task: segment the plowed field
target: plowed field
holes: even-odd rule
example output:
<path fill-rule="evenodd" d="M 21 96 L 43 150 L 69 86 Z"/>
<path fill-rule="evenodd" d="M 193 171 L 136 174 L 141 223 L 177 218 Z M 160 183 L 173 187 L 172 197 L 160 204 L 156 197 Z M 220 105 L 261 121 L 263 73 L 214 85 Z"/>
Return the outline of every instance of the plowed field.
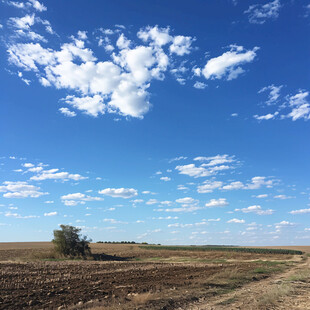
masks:
<path fill-rule="evenodd" d="M 21 245 L 11 248 L 7 246 L 1 249 L 0 244 L 0 309 L 130 309 L 188 309 L 203 300 L 204 305 L 210 300 L 242 288 L 244 286 L 259 282 L 297 267 L 303 259 L 299 256 L 281 255 L 264 255 L 244 253 L 209 252 L 178 252 L 148 250 L 142 249 L 135 245 L 92 245 L 93 253 L 103 253 L 108 254 L 109 261 L 76 260 L 78 261 L 66 260 L 49 261 L 36 258 L 36 254 L 48 252 L 51 245 L 47 243 L 40 246 Z"/>

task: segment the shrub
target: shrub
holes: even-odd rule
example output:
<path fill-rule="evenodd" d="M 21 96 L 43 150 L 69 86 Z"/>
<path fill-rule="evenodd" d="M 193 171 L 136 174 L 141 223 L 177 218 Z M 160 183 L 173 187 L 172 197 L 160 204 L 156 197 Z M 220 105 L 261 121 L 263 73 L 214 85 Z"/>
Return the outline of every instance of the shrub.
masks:
<path fill-rule="evenodd" d="M 80 234 L 81 229 L 73 226 L 67 225 L 60 225 L 61 230 L 54 230 L 54 238 L 52 241 L 55 247 L 55 251 L 60 254 L 66 256 L 71 256 L 75 257 L 80 256 L 86 257 L 85 256 L 91 255 L 91 251 L 89 245 L 91 241 L 90 239 L 87 239 L 87 237 Z"/>

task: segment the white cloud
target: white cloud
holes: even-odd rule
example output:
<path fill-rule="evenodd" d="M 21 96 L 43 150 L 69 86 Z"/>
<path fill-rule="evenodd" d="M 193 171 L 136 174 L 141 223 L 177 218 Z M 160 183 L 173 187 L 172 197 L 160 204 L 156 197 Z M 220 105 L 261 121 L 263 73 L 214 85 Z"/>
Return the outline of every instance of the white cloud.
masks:
<path fill-rule="evenodd" d="M 208 170 L 202 167 L 196 167 L 195 164 L 189 164 L 187 165 L 180 165 L 175 167 L 175 169 L 179 171 L 179 174 L 182 174 L 190 176 L 195 178 L 199 177 L 203 177 L 210 176 L 211 174 Z"/>
<path fill-rule="evenodd" d="M 203 185 L 199 185 L 197 188 L 197 192 L 200 193 L 211 193 L 215 189 L 221 188 L 223 184 L 223 182 L 219 181 L 205 181 Z"/>
<path fill-rule="evenodd" d="M 176 202 L 182 204 L 192 204 L 198 201 L 196 201 L 196 200 L 191 197 L 186 197 L 182 198 L 176 199 Z"/>
<path fill-rule="evenodd" d="M 69 194 L 61 196 L 61 199 L 65 205 L 70 206 L 74 206 L 80 204 L 85 204 L 86 201 L 90 202 L 91 201 L 101 201 L 105 200 L 101 197 L 97 197 L 86 195 L 82 193 L 71 193 L 73 194 Z"/>
<path fill-rule="evenodd" d="M 296 224 L 288 221 L 283 220 L 285 221 L 281 221 L 280 223 L 276 223 L 275 226 L 276 229 L 280 229 L 284 227 L 291 227 L 296 226 Z"/>
<path fill-rule="evenodd" d="M 16 17 L 9 18 L 9 25 L 10 25 L 18 29 L 22 29 L 27 30 L 32 26 L 35 24 L 35 15 L 33 14 L 31 15 L 25 15 L 25 16 L 20 18 Z"/>
<path fill-rule="evenodd" d="M 222 155 L 218 155 L 210 157 L 207 157 L 199 156 L 193 159 L 196 161 L 208 161 L 208 163 L 203 164 L 206 166 L 214 166 L 222 164 L 235 162 L 235 160 L 233 156 L 230 156 L 226 154 Z"/>
<path fill-rule="evenodd" d="M 7 217 L 11 217 L 15 218 L 24 219 L 39 218 L 39 216 L 33 215 L 31 215 L 23 216 L 17 213 L 6 212 L 5 215 Z"/>
<path fill-rule="evenodd" d="M 86 40 L 87 38 L 87 32 L 85 31 L 78 31 L 77 36 L 78 34 L 78 38 L 82 40 Z"/>
<path fill-rule="evenodd" d="M 268 99 L 265 103 L 268 105 L 276 104 L 280 96 L 280 92 L 283 85 L 279 86 L 276 86 L 272 84 L 272 85 L 267 86 L 259 90 L 258 93 L 262 93 L 268 91 L 269 91 Z"/>
<path fill-rule="evenodd" d="M 299 214 L 305 214 L 310 213 L 310 208 L 306 209 L 302 209 L 290 211 L 289 213 L 294 215 Z"/>
<path fill-rule="evenodd" d="M 307 99 L 309 92 L 305 91 L 301 91 L 295 95 L 289 97 L 288 100 L 288 104 L 291 109 L 292 107 L 292 111 L 285 117 L 289 118 L 292 118 L 293 122 L 299 119 L 309 120 L 310 118 L 310 105 Z"/>
<path fill-rule="evenodd" d="M 120 49 L 128 49 L 130 47 L 131 41 L 124 36 L 124 34 L 121 34 L 118 39 L 116 43 L 117 47 Z"/>
<path fill-rule="evenodd" d="M 37 173 L 43 170 L 43 167 L 39 166 L 37 167 L 35 167 L 27 169 L 27 171 L 34 173 Z"/>
<path fill-rule="evenodd" d="M 249 22 L 255 24 L 263 24 L 269 19 L 276 19 L 279 15 L 279 10 L 281 6 L 280 1 L 281 0 L 275 0 L 264 4 L 255 4 L 250 6 L 250 7 L 243 13 L 248 14 Z"/>
<path fill-rule="evenodd" d="M 241 219 L 238 219 L 234 218 L 232 219 L 227 221 L 227 223 L 236 223 L 240 224 L 241 223 L 245 223 L 245 220 Z"/>
<path fill-rule="evenodd" d="M 68 108 L 64 107 L 60 108 L 59 111 L 63 114 L 68 117 L 75 117 L 76 115 L 77 114 L 73 111 L 70 111 Z"/>
<path fill-rule="evenodd" d="M 196 81 L 193 86 L 194 88 L 199 89 L 205 89 L 206 87 L 208 85 L 202 82 Z"/>
<path fill-rule="evenodd" d="M 178 185 L 177 188 L 179 190 L 189 190 L 189 188 L 183 185 Z"/>
<path fill-rule="evenodd" d="M 139 31 L 137 35 L 139 38 L 145 42 L 151 42 L 151 44 L 157 47 L 162 47 L 170 43 L 169 48 L 170 52 L 175 54 L 179 56 L 182 56 L 186 54 L 189 54 L 192 48 L 191 45 L 194 40 L 192 37 L 179 35 L 175 36 L 170 35 L 170 27 L 164 28 L 160 28 L 157 26 L 153 27 L 147 26 Z"/>
<path fill-rule="evenodd" d="M 237 113 L 233 113 L 232 112 L 231 117 L 238 117 L 240 115 Z"/>
<path fill-rule="evenodd" d="M 274 196 L 274 198 L 283 200 L 295 198 L 296 197 L 290 196 L 289 196 L 281 194 L 282 195 L 278 195 Z"/>
<path fill-rule="evenodd" d="M 178 56 L 182 56 L 190 53 L 192 48 L 191 45 L 194 40 L 192 37 L 188 36 L 182 36 L 178 35 L 180 36 L 176 36 L 173 38 L 173 42 L 170 46 L 170 52 L 173 53 L 177 54 Z"/>
<path fill-rule="evenodd" d="M 148 205 L 159 204 L 160 202 L 156 199 L 150 199 L 145 203 Z"/>
<path fill-rule="evenodd" d="M 24 167 L 27 168 L 35 167 L 34 166 L 32 163 L 25 163 L 21 165 Z"/>
<path fill-rule="evenodd" d="M 103 61 L 97 60 L 91 49 L 85 47 L 87 37 L 86 32 L 78 31 L 78 39 L 71 36 L 72 42 L 61 45 L 60 49 L 44 48 L 38 43 L 13 43 L 8 46 L 9 62 L 25 70 L 34 72 L 43 86 L 48 87 L 53 86 L 59 89 L 65 89 L 74 93 L 65 97 L 64 101 L 76 109 L 95 117 L 105 113 L 117 113 L 121 115 L 142 118 L 151 108 L 148 89 L 152 79 L 163 80 L 166 72 L 174 54 L 182 56 L 190 52 L 193 38 L 182 36 L 173 36 L 169 34 L 169 28 L 160 28 L 156 27 L 143 28 L 137 33 L 138 37 L 142 39 L 146 45 L 131 44 L 129 40 L 121 33 L 116 43 L 119 51 L 111 53 L 111 60 Z M 49 27 L 48 22 L 37 18 L 33 15 L 27 15 L 22 18 L 14 18 L 10 20 L 10 26 L 28 31 L 34 23 L 40 22 Z M 109 38 L 105 38 L 105 46 L 111 52 L 114 48 L 111 44 Z"/>
<path fill-rule="evenodd" d="M 147 26 L 139 31 L 137 35 L 139 38 L 145 42 L 151 41 L 154 45 L 161 46 L 165 45 L 171 42 L 172 38 L 169 33 L 170 31 L 169 27 L 165 28 L 160 28 L 157 26 L 153 27 Z"/>
<path fill-rule="evenodd" d="M 13 7 L 20 9 L 24 9 L 25 7 L 25 3 L 21 2 L 11 1 L 7 1 L 7 4 L 11 6 L 15 6 Z"/>
<path fill-rule="evenodd" d="M 23 29 L 19 29 L 15 31 L 16 36 L 23 37 L 33 41 L 38 41 L 47 42 L 47 40 L 41 35 L 35 32 L 27 30 L 28 31 L 24 31 Z"/>
<path fill-rule="evenodd" d="M 242 182 L 238 181 L 233 181 L 235 182 L 232 182 L 229 184 L 222 187 L 223 190 L 235 190 L 242 189 L 244 188 L 244 184 Z"/>
<path fill-rule="evenodd" d="M 261 206 L 259 205 L 254 205 L 246 208 L 239 209 L 235 209 L 235 211 L 240 211 L 244 213 L 255 213 L 259 215 L 269 215 L 273 214 L 274 210 L 271 209 L 263 210 Z"/>
<path fill-rule="evenodd" d="M 46 201 L 43 203 L 49 204 L 53 204 L 55 202 L 53 201 Z"/>
<path fill-rule="evenodd" d="M 39 187 L 32 185 L 31 185 L 26 182 L 16 181 L 18 182 L 5 181 L 1 187 L 0 185 L 0 192 L 6 192 L 3 195 L 4 198 L 26 198 L 30 197 L 33 198 L 37 198 L 43 195 L 49 194 L 46 192 L 41 192 Z"/>
<path fill-rule="evenodd" d="M 267 198 L 268 196 L 268 194 L 259 194 L 261 195 L 252 196 L 260 199 L 263 198 Z"/>
<path fill-rule="evenodd" d="M 54 212 L 44 213 L 44 216 L 48 216 L 48 217 L 52 216 L 56 216 L 58 214 L 55 210 Z"/>
<path fill-rule="evenodd" d="M 250 183 L 244 184 L 242 182 L 238 181 L 231 182 L 231 183 L 222 187 L 223 190 L 233 190 L 244 189 L 248 189 L 252 190 L 261 188 L 262 187 L 272 188 L 275 184 L 276 181 L 272 179 L 269 179 L 269 181 L 266 177 L 258 176 L 252 178 Z"/>
<path fill-rule="evenodd" d="M 229 205 L 229 204 L 226 200 L 226 198 L 221 198 L 217 199 L 212 199 L 207 203 L 204 205 L 209 208 L 210 207 L 223 207 Z"/>
<path fill-rule="evenodd" d="M 218 218 L 216 219 L 209 219 L 206 221 L 213 222 L 218 222 L 222 219 Z"/>
<path fill-rule="evenodd" d="M 180 157 L 176 157 L 169 160 L 169 163 L 171 163 L 175 161 L 185 160 L 188 158 L 184 156 L 178 156 Z"/>
<path fill-rule="evenodd" d="M 36 175 L 31 177 L 30 179 L 33 180 L 37 181 L 48 180 L 61 180 L 65 181 L 72 180 L 78 181 L 80 180 L 87 179 L 87 177 L 84 177 L 78 174 L 73 174 L 66 172 L 58 171 L 60 170 L 56 168 L 56 169 L 45 170 L 41 171 Z"/>
<path fill-rule="evenodd" d="M 272 114 L 273 113 L 269 113 L 265 115 L 254 115 L 253 117 L 258 120 L 270 120 L 275 118 L 279 113 L 277 110 L 276 112 Z"/>
<path fill-rule="evenodd" d="M 63 99 L 64 102 L 79 110 L 83 111 L 84 113 L 94 117 L 96 117 L 100 114 L 104 114 L 105 112 L 106 107 L 103 103 L 103 99 L 100 95 L 96 95 L 92 97 L 88 96 L 82 97 L 77 97 L 70 95 Z M 65 108 L 60 108 L 59 110 L 63 109 L 67 109 L 65 114 L 62 110 L 61 112 L 67 116 L 70 116 L 67 114 L 74 116 L 77 114 L 74 112 L 69 111 L 69 109 Z M 75 115 L 71 114 L 74 113 Z"/>
<path fill-rule="evenodd" d="M 161 177 L 160 180 L 162 180 L 166 182 L 171 180 L 171 178 L 169 177 Z"/>
<path fill-rule="evenodd" d="M 219 79 L 226 78 L 227 80 L 231 80 L 236 78 L 245 71 L 239 66 L 246 63 L 252 62 L 256 56 L 256 52 L 258 49 L 258 47 L 255 47 L 251 50 L 245 50 L 243 46 L 231 45 L 229 51 L 224 53 L 220 56 L 210 59 L 202 70 L 203 75 L 207 79 Z"/>
<path fill-rule="evenodd" d="M 130 188 L 107 188 L 102 190 L 101 191 L 100 189 L 99 194 L 107 195 L 113 197 L 119 197 L 127 199 L 138 195 L 138 191 L 136 189 Z"/>
<path fill-rule="evenodd" d="M 172 208 L 168 208 L 161 211 L 170 212 L 193 212 L 202 209 L 202 207 L 199 207 L 196 203 L 194 204 L 182 204 L 182 207 Z"/>

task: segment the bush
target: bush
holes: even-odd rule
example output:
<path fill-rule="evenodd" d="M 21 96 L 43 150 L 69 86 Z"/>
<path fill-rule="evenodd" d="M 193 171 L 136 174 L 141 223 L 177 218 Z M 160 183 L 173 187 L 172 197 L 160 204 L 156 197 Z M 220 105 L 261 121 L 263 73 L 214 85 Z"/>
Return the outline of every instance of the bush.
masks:
<path fill-rule="evenodd" d="M 86 236 L 82 236 L 80 233 L 81 229 L 73 226 L 67 225 L 60 225 L 61 230 L 54 230 L 54 238 L 52 241 L 55 247 L 55 251 L 60 254 L 66 256 L 72 256 L 74 257 L 79 256 L 83 256 L 83 257 L 91 255 L 91 251 L 89 245 L 91 241 L 90 239 L 88 240 Z"/>

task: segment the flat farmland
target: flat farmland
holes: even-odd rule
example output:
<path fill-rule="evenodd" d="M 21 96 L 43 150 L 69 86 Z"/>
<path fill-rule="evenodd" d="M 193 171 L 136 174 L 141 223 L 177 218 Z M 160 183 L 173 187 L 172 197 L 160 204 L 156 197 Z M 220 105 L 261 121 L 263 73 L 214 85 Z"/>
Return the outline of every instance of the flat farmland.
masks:
<path fill-rule="evenodd" d="M 210 250 L 204 251 L 187 249 L 173 250 L 126 244 L 91 244 L 94 260 L 70 260 L 48 259 L 53 244 L 47 242 L 32 243 L 0 243 L 0 309 L 152 309 L 278 309 L 294 309 L 293 301 L 304 309 L 310 309 L 309 293 L 309 266 L 307 254 L 299 255 L 272 253 L 267 254 Z M 309 247 L 289 248 L 309 253 Z M 283 300 L 288 308 L 283 308 Z"/>

